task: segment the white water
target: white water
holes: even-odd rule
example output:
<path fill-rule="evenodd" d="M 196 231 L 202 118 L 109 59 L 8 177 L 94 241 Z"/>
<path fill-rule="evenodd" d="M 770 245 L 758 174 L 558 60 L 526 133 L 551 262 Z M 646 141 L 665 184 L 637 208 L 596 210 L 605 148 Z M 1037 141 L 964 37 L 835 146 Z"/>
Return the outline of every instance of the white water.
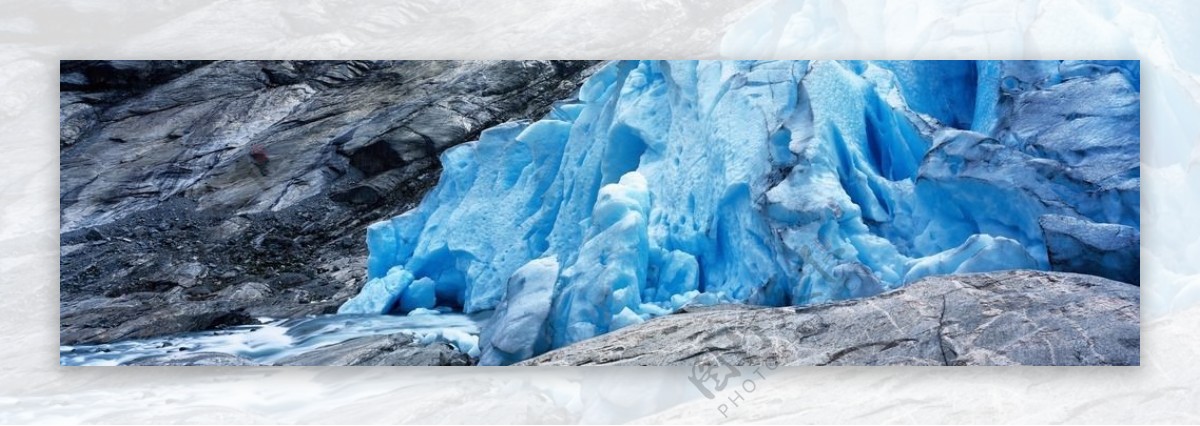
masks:
<path fill-rule="evenodd" d="M 399 333 L 411 333 L 426 343 L 441 337 L 466 352 L 465 344 L 472 346 L 480 331 L 477 320 L 462 314 L 442 314 L 436 315 L 395 316 L 379 315 L 329 315 L 298 319 L 275 320 L 265 319 L 261 325 L 236 326 L 220 330 L 196 332 L 94 345 L 60 346 L 60 364 L 66 366 L 102 366 L 121 365 L 140 358 L 180 352 L 217 352 L 240 356 L 261 364 L 272 364 L 281 359 L 358 337 Z"/>

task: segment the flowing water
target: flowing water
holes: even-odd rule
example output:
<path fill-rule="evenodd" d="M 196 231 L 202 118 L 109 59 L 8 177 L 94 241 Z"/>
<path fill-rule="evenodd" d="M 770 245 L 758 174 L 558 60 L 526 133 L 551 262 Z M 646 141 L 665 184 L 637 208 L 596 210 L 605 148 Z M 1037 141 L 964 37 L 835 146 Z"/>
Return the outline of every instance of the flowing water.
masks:
<path fill-rule="evenodd" d="M 427 343 L 437 340 L 446 340 L 464 352 L 475 346 L 479 332 L 479 319 L 465 315 L 447 313 L 438 315 L 391 316 L 383 315 L 329 315 L 298 319 L 271 320 L 259 319 L 262 324 L 237 326 L 219 330 L 183 333 L 152 338 L 122 341 L 104 344 L 60 346 L 60 364 L 66 366 L 87 366 L 122 365 L 143 357 L 159 356 L 181 351 L 196 352 L 216 352 L 236 355 L 261 364 L 272 364 L 281 359 L 359 337 L 400 333 L 410 333 Z"/>

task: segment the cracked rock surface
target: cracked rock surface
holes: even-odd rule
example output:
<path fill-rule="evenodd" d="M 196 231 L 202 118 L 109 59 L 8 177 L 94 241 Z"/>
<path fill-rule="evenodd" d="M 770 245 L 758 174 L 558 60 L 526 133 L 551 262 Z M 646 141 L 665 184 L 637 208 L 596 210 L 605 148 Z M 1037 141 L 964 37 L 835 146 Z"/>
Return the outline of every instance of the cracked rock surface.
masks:
<path fill-rule="evenodd" d="M 903 288 L 873 297 L 808 307 L 758 308 L 730 305 L 726 309 L 708 308 L 657 318 L 547 353 L 520 363 L 524 365 L 983 365 L 1139 365 L 1139 287 L 1094 276 L 1066 273 L 1017 270 L 991 273 L 928 277 Z"/>

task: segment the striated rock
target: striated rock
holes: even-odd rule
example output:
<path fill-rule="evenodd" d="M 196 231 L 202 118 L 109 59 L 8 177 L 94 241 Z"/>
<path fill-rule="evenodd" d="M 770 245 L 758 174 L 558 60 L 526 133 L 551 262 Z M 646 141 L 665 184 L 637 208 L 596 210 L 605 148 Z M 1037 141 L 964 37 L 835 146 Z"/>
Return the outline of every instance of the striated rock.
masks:
<path fill-rule="evenodd" d="M 233 301 L 253 301 L 263 299 L 270 296 L 272 292 L 271 288 L 267 284 L 256 282 L 248 282 L 234 286 L 228 287 L 220 292 L 223 297 Z"/>
<path fill-rule="evenodd" d="M 214 320 L 233 312 L 278 318 L 330 313 L 358 290 L 364 275 L 362 237 L 366 224 L 408 209 L 437 181 L 441 151 L 476 138 L 481 130 L 504 122 L 541 117 L 557 101 L 573 97 L 575 84 L 587 76 L 594 61 L 63 61 L 60 80 L 61 240 L 61 343 L 91 343 L 211 328 Z"/>
<path fill-rule="evenodd" d="M 61 88 L 69 90 L 85 89 L 94 92 L 109 93 L 124 89 L 133 92 L 138 92 L 170 80 L 182 74 L 212 62 L 208 61 L 146 60 L 119 60 L 103 61 L 94 60 L 90 61 L 63 61 L 61 65 Z"/>
<path fill-rule="evenodd" d="M 286 366 L 464 366 L 471 365 L 471 358 L 445 343 L 435 343 L 428 345 L 422 345 L 409 334 L 400 333 L 391 335 L 362 337 L 353 339 L 282 359 L 275 364 Z"/>
<path fill-rule="evenodd" d="M 572 96 L 571 84 L 590 62 L 514 61 L 222 61 L 211 63 L 164 64 L 157 61 L 64 62 L 67 76 L 82 74 L 108 83 L 78 85 L 69 79 L 62 82 L 64 125 L 77 134 L 62 152 L 62 214 L 64 232 L 111 222 L 134 212 L 153 208 L 167 199 L 181 194 L 197 201 L 200 209 L 223 208 L 243 213 L 280 210 L 305 199 L 392 169 L 406 169 L 408 178 L 436 168 L 436 153 L 470 139 L 483 129 L 505 121 L 541 115 L 554 101 Z M 269 159 L 267 176 L 256 176 L 249 154 L 257 148 Z M 82 105 L 91 106 L 94 123 L 79 123 Z"/>
<path fill-rule="evenodd" d="M 245 358 L 230 354 L 215 352 L 196 352 L 192 353 L 182 352 L 177 352 L 159 356 L 144 357 L 129 362 L 123 365 L 136 366 L 255 366 L 259 364 Z"/>
<path fill-rule="evenodd" d="M 863 299 L 806 307 L 743 309 L 706 309 L 656 318 L 526 360 L 518 365 L 1015 365 L 1139 365 L 1139 287 L 1094 276 L 1067 273 L 1020 270 L 1002 272 L 928 277 L 898 290 Z"/>
<path fill-rule="evenodd" d="M 226 327 L 259 323 L 247 310 L 262 300 L 232 298 L 226 299 L 216 298 L 206 294 L 194 292 L 189 294 L 176 286 L 166 290 L 154 287 L 141 292 L 112 297 L 82 298 L 62 304 L 60 308 L 60 343 L 66 345 L 82 343 L 103 343 L 126 339 L 145 338 L 187 331 L 222 329 Z"/>

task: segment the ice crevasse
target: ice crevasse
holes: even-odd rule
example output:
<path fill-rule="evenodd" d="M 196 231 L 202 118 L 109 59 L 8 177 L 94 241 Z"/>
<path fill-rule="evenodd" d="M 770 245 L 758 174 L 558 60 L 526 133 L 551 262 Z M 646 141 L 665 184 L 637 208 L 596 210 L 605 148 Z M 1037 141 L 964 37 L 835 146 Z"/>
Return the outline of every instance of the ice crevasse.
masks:
<path fill-rule="evenodd" d="M 442 154 L 440 182 L 414 210 L 368 227 L 368 283 L 338 312 L 402 314 L 416 309 L 447 308 L 467 312 L 494 311 L 479 341 L 482 364 L 506 364 L 676 310 L 687 304 L 742 303 L 769 305 L 799 305 L 873 295 L 929 275 L 1025 268 L 1073 270 L 1136 283 L 1140 183 L 1138 126 L 1140 77 L 1137 62 L 809 61 L 616 61 L 604 65 L 581 86 L 577 98 L 561 101 L 539 121 L 503 123 Z"/>

